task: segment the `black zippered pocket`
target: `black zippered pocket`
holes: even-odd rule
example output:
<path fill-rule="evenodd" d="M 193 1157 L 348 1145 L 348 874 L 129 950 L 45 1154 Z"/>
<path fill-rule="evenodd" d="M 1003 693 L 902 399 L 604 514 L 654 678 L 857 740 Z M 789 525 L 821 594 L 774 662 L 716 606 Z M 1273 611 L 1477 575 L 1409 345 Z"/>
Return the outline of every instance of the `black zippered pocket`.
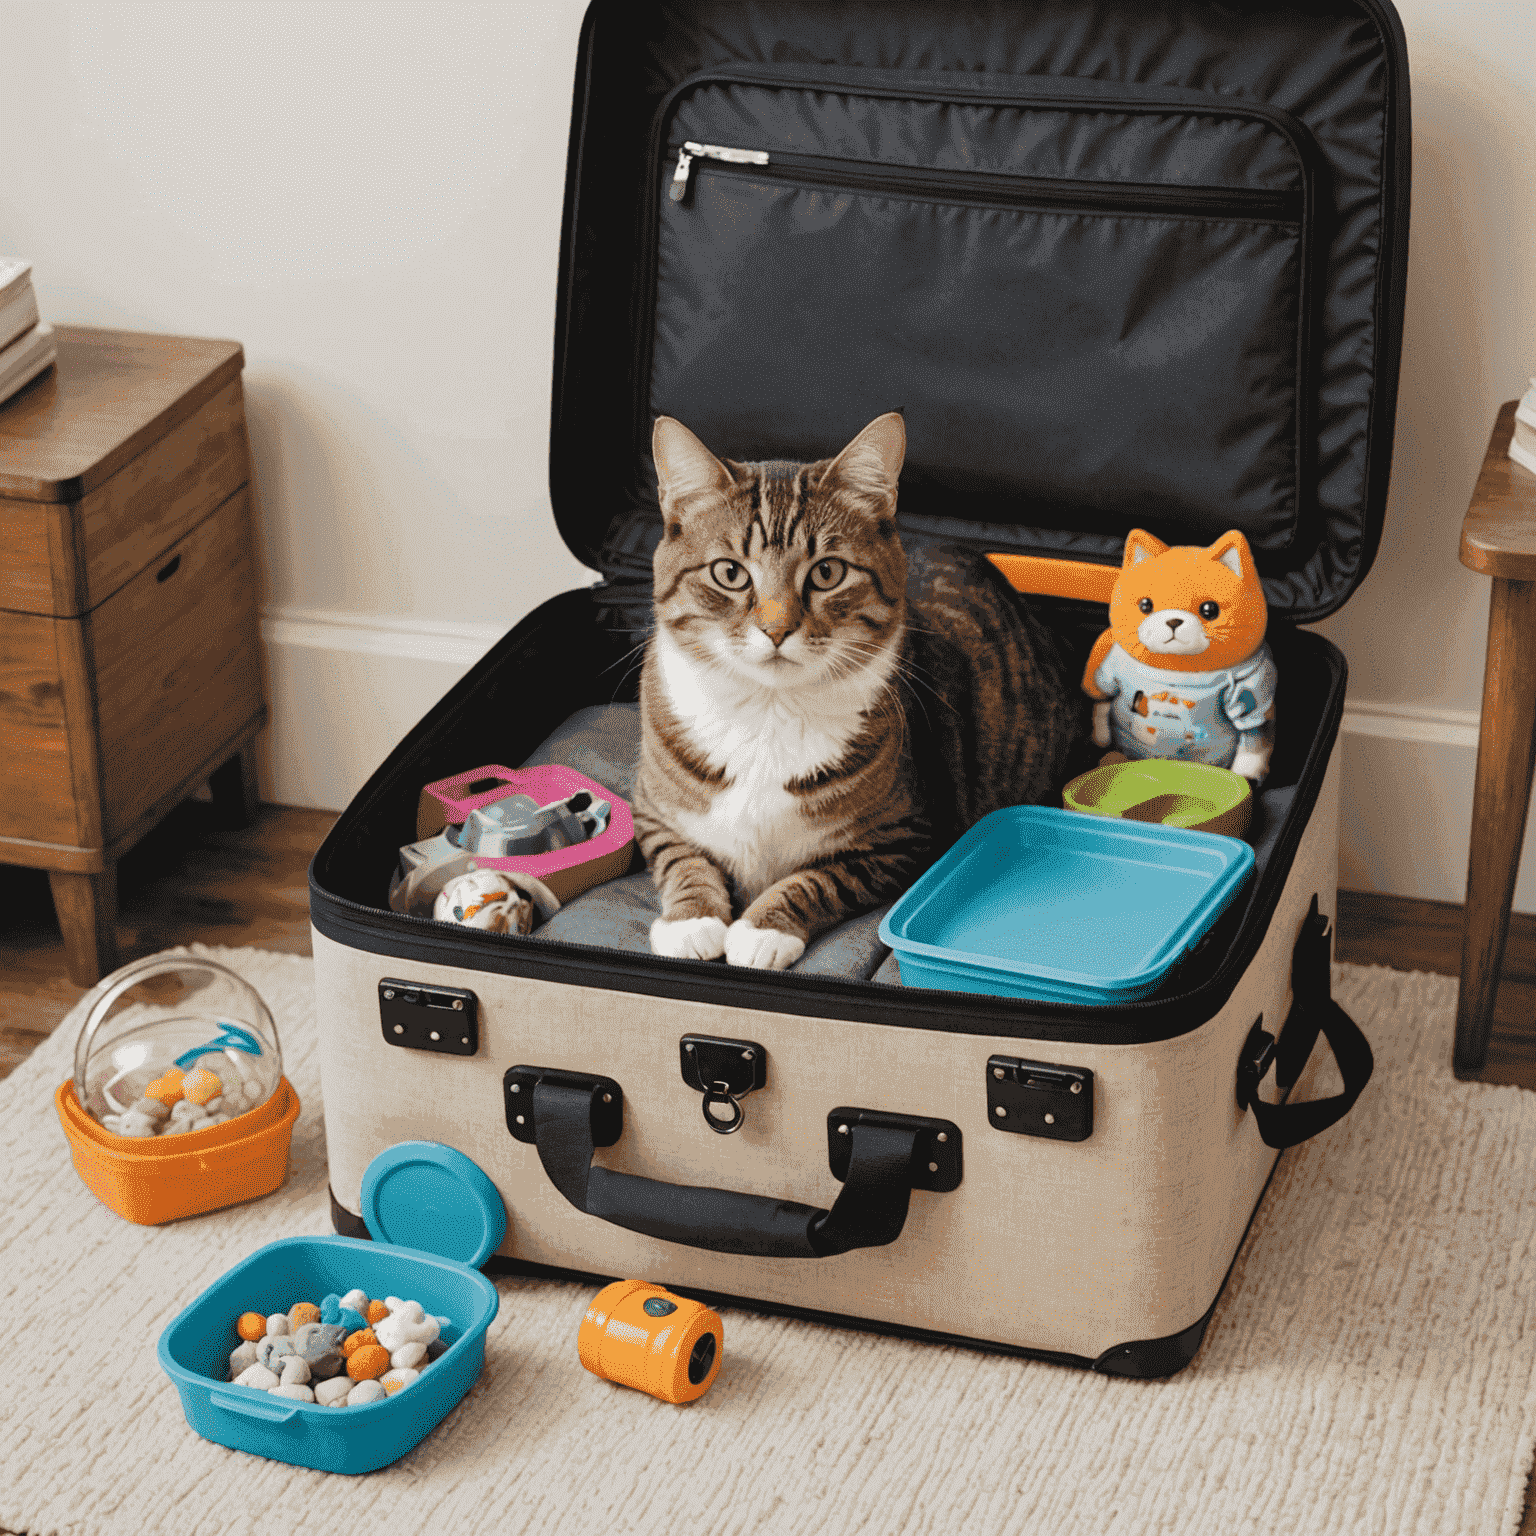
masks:
<path fill-rule="evenodd" d="M 884 71 L 813 71 L 793 77 L 749 67 L 684 81 L 658 112 L 636 325 L 641 442 L 655 414 L 677 415 L 723 456 L 808 458 L 833 451 L 880 410 L 905 408 L 910 444 L 902 507 L 908 514 L 1115 534 L 1165 521 L 1198 536 L 1240 527 L 1260 553 L 1285 548 L 1305 512 L 1312 381 L 1311 303 L 1314 190 L 1307 130 L 1273 109 L 1198 92 L 1019 77 L 888 77 Z"/>

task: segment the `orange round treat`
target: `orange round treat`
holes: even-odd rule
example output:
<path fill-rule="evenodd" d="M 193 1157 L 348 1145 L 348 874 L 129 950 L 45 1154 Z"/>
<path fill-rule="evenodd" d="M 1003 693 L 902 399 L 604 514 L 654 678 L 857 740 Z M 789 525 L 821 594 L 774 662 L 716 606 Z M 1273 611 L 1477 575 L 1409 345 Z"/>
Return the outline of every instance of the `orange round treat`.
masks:
<path fill-rule="evenodd" d="M 202 1105 L 222 1093 L 223 1087 L 221 1080 L 217 1075 L 202 1068 L 197 1068 L 183 1077 L 181 1087 L 183 1095 L 194 1103 Z"/>
<path fill-rule="evenodd" d="M 378 1341 L 371 1327 L 356 1331 L 346 1337 L 340 1347 L 340 1351 L 344 1358 L 350 1358 L 354 1351 L 361 1347 L 371 1346 L 378 1346 Z"/>
<path fill-rule="evenodd" d="M 312 1303 L 302 1302 L 295 1304 L 289 1311 L 290 1332 L 296 1332 L 301 1327 L 311 1323 L 319 1322 L 321 1318 L 320 1308 Z"/>
<path fill-rule="evenodd" d="M 373 1380 L 380 1377 L 390 1368 L 390 1357 L 388 1351 L 378 1344 L 365 1344 L 355 1349 L 347 1359 L 347 1373 L 353 1381 Z"/>
<path fill-rule="evenodd" d="M 371 1326 L 385 1319 L 389 1314 L 387 1305 L 381 1300 L 369 1301 L 365 1314 L 367 1323 Z"/>
<path fill-rule="evenodd" d="M 267 1331 L 267 1320 L 265 1316 L 254 1312 L 247 1312 L 239 1317 L 236 1324 L 236 1331 L 241 1338 L 248 1342 L 257 1342 L 263 1338 Z"/>
<path fill-rule="evenodd" d="M 145 1088 L 145 1097 L 157 1099 L 169 1107 L 184 1097 L 183 1075 L 179 1069 L 172 1068 Z"/>

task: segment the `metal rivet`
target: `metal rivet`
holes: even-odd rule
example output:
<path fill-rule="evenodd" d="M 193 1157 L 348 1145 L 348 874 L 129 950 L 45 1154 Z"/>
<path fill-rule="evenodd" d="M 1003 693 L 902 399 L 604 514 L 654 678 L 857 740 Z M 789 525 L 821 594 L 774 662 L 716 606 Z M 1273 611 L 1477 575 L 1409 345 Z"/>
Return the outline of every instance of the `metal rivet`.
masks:
<path fill-rule="evenodd" d="M 838 1127 L 838 1133 L 846 1136 L 849 1132 L 849 1128 L 847 1124 L 840 1124 Z"/>
<path fill-rule="evenodd" d="M 517 1083 L 510 1084 L 510 1092 L 514 1094 L 520 1093 L 522 1087 Z"/>
<path fill-rule="evenodd" d="M 995 1107 L 995 1117 L 1002 1118 L 1006 1117 L 1006 1110 L 1004 1106 L 1000 1105 Z"/>
<path fill-rule="evenodd" d="M 753 1060 L 755 1057 L 755 1052 L 751 1050 L 743 1050 L 742 1055 L 743 1059 L 749 1061 Z"/>
<path fill-rule="evenodd" d="M 936 1135 L 939 1143 L 947 1143 L 948 1138 L 947 1133 L 941 1132 Z"/>
<path fill-rule="evenodd" d="M 1082 1085 L 1081 1082 L 1073 1081 L 1070 1086 L 1070 1091 L 1075 1094 L 1081 1093 L 1082 1089 Z"/>
<path fill-rule="evenodd" d="M 686 1053 L 692 1053 L 694 1050 L 694 1045 L 691 1043 L 687 1043 L 684 1048 Z"/>
<path fill-rule="evenodd" d="M 521 1125 L 525 1123 L 525 1116 L 519 1115 L 515 1117 L 517 1124 Z"/>
<path fill-rule="evenodd" d="M 603 1097 L 603 1103 L 612 1103 L 612 1097 L 611 1093 L 604 1092 Z"/>
<path fill-rule="evenodd" d="M 939 1165 L 935 1162 L 930 1162 L 928 1166 L 930 1172 L 937 1172 Z"/>
<path fill-rule="evenodd" d="M 461 1044 L 468 1045 L 469 1043 L 469 1037 L 465 1036 L 466 1037 L 461 1037 Z"/>
<path fill-rule="evenodd" d="M 1046 1124 L 1055 1124 L 1055 1115 L 1047 1112 L 1044 1116 L 1044 1120 Z"/>
<path fill-rule="evenodd" d="M 993 1076 L 998 1079 L 1002 1079 L 1005 1076 L 1004 1069 L 1000 1067 L 993 1068 Z"/>
<path fill-rule="evenodd" d="M 393 1028 L 395 1033 L 399 1035 L 404 1033 L 404 1026 L 400 1024 L 396 1024 Z"/>
<path fill-rule="evenodd" d="M 394 989 L 385 989 L 383 995 L 387 999 L 393 999 L 395 995 Z"/>
<path fill-rule="evenodd" d="M 453 1002 L 453 1009 L 456 1011 L 463 1011 L 463 999 L 455 999 Z"/>
<path fill-rule="evenodd" d="M 430 1039 L 434 1041 L 439 1041 L 441 1037 L 439 1032 L 434 1030 L 430 1032 Z"/>

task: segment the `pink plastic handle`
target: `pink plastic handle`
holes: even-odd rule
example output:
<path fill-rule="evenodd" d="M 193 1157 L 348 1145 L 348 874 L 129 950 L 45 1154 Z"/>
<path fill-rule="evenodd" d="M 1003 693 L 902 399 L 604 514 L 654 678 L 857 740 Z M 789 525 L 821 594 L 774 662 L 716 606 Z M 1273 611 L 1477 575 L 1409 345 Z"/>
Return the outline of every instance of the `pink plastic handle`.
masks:
<path fill-rule="evenodd" d="M 530 792 L 524 786 L 529 770 L 515 770 L 499 765 L 489 765 L 425 785 L 425 790 L 443 806 L 450 824 L 461 825 L 474 810 L 516 794 Z M 469 794 L 469 786 L 487 778 L 497 781 L 491 789 Z"/>

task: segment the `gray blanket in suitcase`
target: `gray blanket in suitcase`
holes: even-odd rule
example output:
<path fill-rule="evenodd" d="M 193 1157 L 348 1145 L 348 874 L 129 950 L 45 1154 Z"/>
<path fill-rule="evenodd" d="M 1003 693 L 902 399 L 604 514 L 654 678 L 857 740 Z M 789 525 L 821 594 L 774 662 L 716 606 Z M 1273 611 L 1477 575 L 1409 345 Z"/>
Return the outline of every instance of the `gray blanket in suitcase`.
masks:
<path fill-rule="evenodd" d="M 640 705 L 620 703 L 581 709 L 554 732 L 522 766 L 562 764 L 580 772 L 626 800 L 633 800 L 640 748 Z M 571 901 L 536 931 L 536 938 L 649 953 L 649 927 L 661 910 L 649 872 L 642 871 L 596 887 Z M 840 924 L 815 941 L 792 968 L 798 972 L 901 985 L 896 956 L 879 940 L 878 927 L 888 905 Z M 1257 798 L 1248 838 L 1255 848 L 1258 876 L 1276 839 L 1294 790 L 1291 785 L 1265 789 Z"/>

